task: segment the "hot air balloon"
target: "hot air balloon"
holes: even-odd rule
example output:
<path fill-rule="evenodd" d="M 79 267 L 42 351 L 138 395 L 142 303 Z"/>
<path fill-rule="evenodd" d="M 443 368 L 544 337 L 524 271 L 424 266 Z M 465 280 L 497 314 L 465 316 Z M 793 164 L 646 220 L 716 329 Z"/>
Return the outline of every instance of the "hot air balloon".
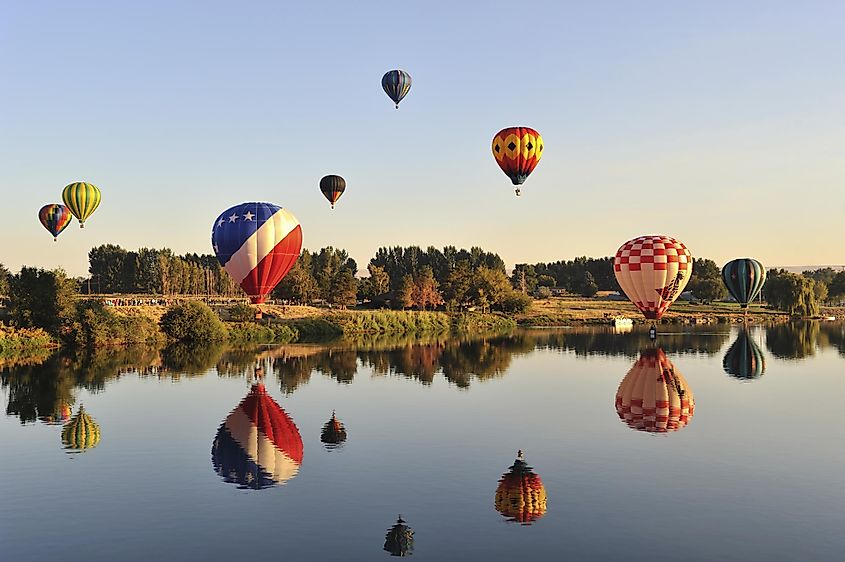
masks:
<path fill-rule="evenodd" d="M 403 557 L 412 555 L 414 546 L 414 530 L 407 525 L 400 514 L 395 524 L 387 532 L 383 549 L 391 554 L 391 556 Z"/>
<path fill-rule="evenodd" d="M 749 258 L 739 258 L 726 263 L 722 270 L 722 280 L 733 298 L 739 303 L 746 314 L 748 306 L 759 294 L 766 279 L 766 270 L 759 261 Z"/>
<path fill-rule="evenodd" d="M 382 86 L 385 92 L 394 102 L 397 110 L 401 101 L 408 93 L 411 87 L 412 81 L 410 74 L 403 70 L 390 70 L 382 76 Z"/>
<path fill-rule="evenodd" d="M 728 349 L 723 359 L 723 368 L 726 373 L 734 377 L 745 380 L 757 379 L 765 373 L 765 359 L 762 351 L 750 336 L 747 329 L 744 328 L 740 330 L 737 338 Z"/>
<path fill-rule="evenodd" d="M 237 484 L 239 488 L 262 489 L 287 482 L 297 474 L 303 458 L 303 443 L 297 427 L 288 415 L 267 393 L 263 383 L 256 383 L 234 411 L 230 413 L 218 429 L 212 448 L 212 461 L 216 472 L 227 482 Z"/>
<path fill-rule="evenodd" d="M 347 434 L 344 425 L 337 419 L 334 410 L 331 417 L 324 425 L 321 432 L 321 440 L 328 450 L 339 448 L 347 439 Z"/>
<path fill-rule="evenodd" d="M 302 232 L 300 224 L 291 212 L 271 203 L 249 202 L 229 208 L 218 216 L 212 228 L 212 244 L 218 261 L 249 297 L 253 304 L 263 303 L 272 290 L 284 277 L 298 259 L 302 243 Z"/>
<path fill-rule="evenodd" d="M 69 209 L 63 205 L 59 204 L 49 204 L 42 207 L 39 211 L 39 219 L 41 223 L 54 237 L 55 242 L 58 236 L 70 223 L 72 219 L 72 215 Z"/>
<path fill-rule="evenodd" d="M 543 139 L 536 130 L 526 127 L 510 127 L 501 130 L 494 137 L 492 143 L 492 151 L 496 161 L 502 170 L 511 180 L 515 188 L 516 196 L 520 195 L 520 187 L 538 164 L 543 152 L 544 146 Z"/>
<path fill-rule="evenodd" d="M 62 429 L 62 441 L 67 452 L 72 453 L 84 452 L 86 450 L 97 446 L 100 441 L 100 427 L 89 414 L 85 412 L 84 407 L 80 405 L 79 410 Z"/>
<path fill-rule="evenodd" d="M 331 204 L 331 208 L 333 209 L 335 204 L 345 190 L 346 186 L 346 182 L 341 176 L 335 175 L 327 175 L 322 178 L 319 185 L 322 193 Z"/>
<path fill-rule="evenodd" d="M 653 235 L 638 237 L 623 244 L 616 253 L 614 264 L 615 277 L 626 295 L 644 315 L 646 319 L 659 320 L 683 290 L 692 274 L 693 257 L 684 244 L 668 236 Z"/>
<path fill-rule="evenodd" d="M 525 461 L 521 449 L 514 463 L 502 477 L 497 488 L 494 502 L 496 510 L 512 522 L 517 522 L 524 525 L 529 525 L 544 515 L 547 509 L 547 500 L 546 491 L 540 478 Z"/>
<path fill-rule="evenodd" d="M 620 384 L 616 394 L 615 404 L 617 413 L 630 427 L 641 431 L 662 433 L 675 431 L 687 425 L 694 414 L 694 396 L 682 374 L 677 370 L 660 347 L 642 350 L 639 358 Z"/>
<path fill-rule="evenodd" d="M 64 188 L 62 196 L 65 205 L 70 211 L 80 222 L 80 228 L 84 228 L 85 222 L 96 209 L 99 205 L 101 200 L 101 193 L 99 189 L 92 184 L 83 182 L 76 182 L 68 185 Z"/>

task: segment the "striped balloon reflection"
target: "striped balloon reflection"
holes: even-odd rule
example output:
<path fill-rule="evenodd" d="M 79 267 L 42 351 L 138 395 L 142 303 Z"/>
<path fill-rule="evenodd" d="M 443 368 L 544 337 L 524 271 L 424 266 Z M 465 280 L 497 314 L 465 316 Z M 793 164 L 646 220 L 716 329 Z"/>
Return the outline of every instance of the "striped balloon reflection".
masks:
<path fill-rule="evenodd" d="M 262 489 L 287 482 L 297 474 L 303 458 L 303 443 L 298 429 L 290 417 L 268 394 L 263 384 L 258 383 L 253 385 L 249 393 L 227 417 L 218 429 L 212 448 L 212 460 L 215 471 L 227 482 L 237 484 L 239 488 Z"/>
<path fill-rule="evenodd" d="M 666 356 L 660 347 L 642 350 L 639 358 L 620 384 L 616 394 L 615 405 L 618 416 L 632 428 L 640 431 L 662 433 L 676 431 L 687 425 L 693 416 L 695 406 L 693 393 L 683 376 Z"/>

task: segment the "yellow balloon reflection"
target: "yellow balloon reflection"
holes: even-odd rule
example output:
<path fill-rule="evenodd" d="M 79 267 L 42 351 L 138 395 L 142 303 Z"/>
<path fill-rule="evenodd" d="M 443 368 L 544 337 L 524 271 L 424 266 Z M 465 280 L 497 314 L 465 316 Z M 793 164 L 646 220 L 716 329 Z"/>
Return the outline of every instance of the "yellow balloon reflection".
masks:
<path fill-rule="evenodd" d="M 92 417 L 80 406 L 79 411 L 63 426 L 61 438 L 65 448 L 68 453 L 76 453 L 83 452 L 98 445 L 100 441 L 100 427 Z"/>
<path fill-rule="evenodd" d="M 694 413 L 694 396 L 686 380 L 667 357 L 660 347 L 642 350 L 639 358 L 620 384 L 616 394 L 616 410 L 620 418 L 632 428 L 642 431 L 662 433 L 676 431 L 688 424 Z"/>
<path fill-rule="evenodd" d="M 518 451 L 516 460 L 507 472 L 503 474 L 496 491 L 494 503 L 496 510 L 512 522 L 517 522 L 524 525 L 529 525 L 544 515 L 547 509 L 547 498 L 546 491 L 541 479 L 525 461 L 522 451 Z"/>

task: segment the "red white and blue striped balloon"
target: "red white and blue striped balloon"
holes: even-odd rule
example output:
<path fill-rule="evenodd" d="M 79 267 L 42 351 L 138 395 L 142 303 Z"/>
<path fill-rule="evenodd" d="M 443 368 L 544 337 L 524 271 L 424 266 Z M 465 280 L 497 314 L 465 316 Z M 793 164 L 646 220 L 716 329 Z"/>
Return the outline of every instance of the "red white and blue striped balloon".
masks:
<path fill-rule="evenodd" d="M 293 266 L 299 256 L 302 244 L 302 232 L 300 224 L 291 212 L 274 204 L 262 202 L 247 202 L 230 208 L 219 215 L 212 228 L 212 245 L 219 262 L 234 280 L 239 284 L 254 304 L 262 303 Z"/>
<path fill-rule="evenodd" d="M 303 443 L 298 429 L 290 417 L 267 393 L 263 383 L 253 384 L 250 392 L 230 414 L 219 428 L 212 446 L 212 460 L 215 470 L 226 482 L 238 484 L 240 488 L 261 489 L 284 483 L 296 475 L 302 462 L 303 454 Z"/>

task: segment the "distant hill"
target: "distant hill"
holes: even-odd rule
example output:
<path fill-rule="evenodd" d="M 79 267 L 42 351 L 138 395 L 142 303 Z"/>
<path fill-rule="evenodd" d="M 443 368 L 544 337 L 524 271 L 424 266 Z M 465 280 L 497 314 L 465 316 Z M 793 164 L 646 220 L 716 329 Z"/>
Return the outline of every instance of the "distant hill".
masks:
<path fill-rule="evenodd" d="M 802 273 L 804 271 L 811 271 L 825 268 L 829 267 L 837 271 L 845 270 L 845 265 L 818 265 L 796 266 L 785 266 L 779 265 L 777 266 L 767 266 L 767 269 L 784 269 L 790 272 L 798 273 Z"/>

